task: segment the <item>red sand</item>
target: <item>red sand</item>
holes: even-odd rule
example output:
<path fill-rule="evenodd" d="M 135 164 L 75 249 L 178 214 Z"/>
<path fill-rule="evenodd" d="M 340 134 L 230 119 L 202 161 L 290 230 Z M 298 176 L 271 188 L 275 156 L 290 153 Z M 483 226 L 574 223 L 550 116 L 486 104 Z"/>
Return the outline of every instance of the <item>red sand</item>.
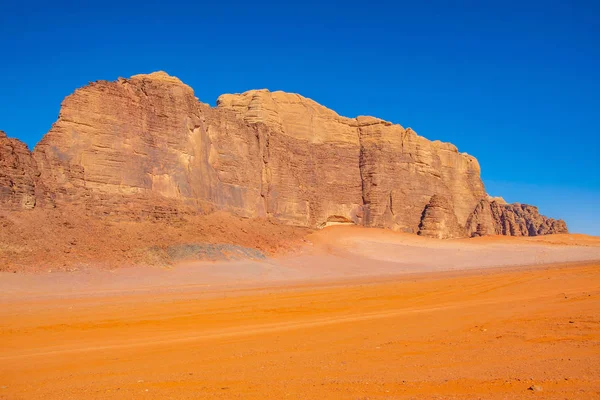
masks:
<path fill-rule="evenodd" d="M 463 241 L 440 241 L 376 230 L 339 227 L 309 236 L 306 245 L 296 253 L 267 260 L 226 263 L 194 263 L 171 268 L 130 268 L 108 271 L 83 270 L 74 273 L 0 274 L 0 399 L 191 399 L 206 398 L 291 399 L 530 398 L 559 399 L 600 398 L 600 264 L 581 260 L 600 260 L 596 239 L 570 236 L 549 240 L 517 240 L 498 238 Z M 546 262 L 568 262 L 550 267 Z M 527 390 L 534 385 L 543 391 Z"/>

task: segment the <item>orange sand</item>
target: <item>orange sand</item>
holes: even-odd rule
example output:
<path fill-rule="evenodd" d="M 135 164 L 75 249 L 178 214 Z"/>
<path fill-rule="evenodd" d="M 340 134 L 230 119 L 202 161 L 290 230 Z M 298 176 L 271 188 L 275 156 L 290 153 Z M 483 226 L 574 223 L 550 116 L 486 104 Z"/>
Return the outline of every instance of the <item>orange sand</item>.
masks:
<path fill-rule="evenodd" d="M 438 272 L 363 283 L 290 285 L 286 288 L 240 289 L 163 293 L 147 293 L 41 299 L 20 298 L 6 303 L 0 308 L 0 399 L 267 399 L 302 399 L 507 398 L 584 399 L 600 398 L 600 264 L 594 263 L 585 265 L 542 267 L 527 269 Z M 539 393 L 527 389 L 534 384 L 544 389 Z"/>
<path fill-rule="evenodd" d="M 57 271 L 31 264 L 36 273 L 18 273 L 0 272 L 0 302 L 20 298 L 65 296 L 114 293 L 198 291 L 220 287 L 253 287 L 265 285 L 285 286 L 302 282 L 316 283 L 350 281 L 358 279 L 399 277 L 407 274 L 514 266 L 527 266 L 600 261 L 600 238 L 582 235 L 554 235 L 536 238 L 515 238 L 493 237 L 453 240 L 439 240 L 385 230 L 350 226 L 333 226 L 298 239 L 293 249 L 264 259 L 242 259 L 235 261 L 184 261 L 168 267 L 126 266 L 109 270 L 90 265 L 73 272 Z M 291 236 L 279 235 L 287 241 L 294 234 L 289 232 Z"/>

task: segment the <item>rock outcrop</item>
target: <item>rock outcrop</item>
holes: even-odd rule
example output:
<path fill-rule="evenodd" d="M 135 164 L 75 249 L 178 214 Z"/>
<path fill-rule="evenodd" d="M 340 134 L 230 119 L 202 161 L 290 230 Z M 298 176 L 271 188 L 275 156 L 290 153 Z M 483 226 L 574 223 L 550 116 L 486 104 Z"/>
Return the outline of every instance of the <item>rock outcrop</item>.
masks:
<path fill-rule="evenodd" d="M 516 203 L 512 204 L 506 204 L 496 201 L 490 201 L 487 199 L 482 199 L 466 222 L 466 233 L 470 236 L 497 235 L 520 236 L 532 236 L 561 233 L 569 233 L 565 222 L 561 220 L 557 220 L 540 215 L 538 208 L 534 206 Z"/>
<path fill-rule="evenodd" d="M 0 134 L 0 208 L 76 207 L 93 216 L 113 215 L 133 219 L 167 219 L 225 210 L 243 217 L 268 217 L 281 223 L 316 228 L 333 223 L 352 223 L 445 238 L 475 234 L 545 234 L 566 230 L 564 223 L 540 216 L 535 207 L 488 202 L 477 160 L 448 143 L 427 140 L 410 129 L 372 117 L 345 118 L 311 100 L 296 94 L 260 90 L 221 96 L 214 108 L 198 101 L 190 87 L 163 71 L 110 82 L 98 81 L 77 90 L 63 101 L 58 120 L 31 153 L 24 144 Z"/>
<path fill-rule="evenodd" d="M 459 224 L 451 203 L 448 198 L 438 195 L 433 195 L 424 210 L 419 228 L 418 234 L 422 236 L 432 237 L 442 239 L 465 237 L 465 233 L 464 228 Z"/>
<path fill-rule="evenodd" d="M 8 138 L 4 132 L 0 130 L 0 209 L 6 209 L 10 210 L 19 209 L 31 209 L 35 207 L 36 203 L 36 183 L 39 174 L 35 163 L 27 146 L 19 140 Z"/>

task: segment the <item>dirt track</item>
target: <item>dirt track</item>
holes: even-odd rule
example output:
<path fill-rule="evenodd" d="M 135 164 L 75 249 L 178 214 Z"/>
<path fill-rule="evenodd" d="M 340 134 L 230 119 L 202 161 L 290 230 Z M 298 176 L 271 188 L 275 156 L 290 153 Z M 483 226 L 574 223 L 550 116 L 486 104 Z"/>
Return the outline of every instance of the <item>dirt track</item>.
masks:
<path fill-rule="evenodd" d="M 138 398 L 159 399 L 238 398 L 367 399 L 426 398 L 600 398 L 600 268 L 597 264 L 512 271 L 479 271 L 443 273 L 392 279 L 386 282 L 330 285 L 297 285 L 286 288 L 234 289 L 223 291 L 127 295 L 15 301 L 1 308 L 0 399 L 89 399 Z M 542 387 L 542 393 L 528 390 L 534 384 Z"/>

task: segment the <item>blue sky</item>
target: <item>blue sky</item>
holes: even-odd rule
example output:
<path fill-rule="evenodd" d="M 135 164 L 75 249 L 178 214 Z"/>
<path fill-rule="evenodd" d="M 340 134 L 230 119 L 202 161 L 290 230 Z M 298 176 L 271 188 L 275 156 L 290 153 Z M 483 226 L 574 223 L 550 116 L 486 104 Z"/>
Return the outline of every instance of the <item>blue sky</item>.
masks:
<path fill-rule="evenodd" d="M 600 183 L 598 161 L 600 142 L 600 1 L 526 1 L 326 2 L 262 2 L 258 1 L 200 2 L 105 1 L 82 7 L 78 2 L 16 1 L 3 2 L 0 18 L 0 129 L 33 147 L 56 119 L 62 99 L 76 88 L 96 80 L 164 70 L 192 86 L 200 100 L 214 105 L 219 94 L 262 88 L 301 93 L 347 116 L 372 115 L 411 127 L 425 137 L 451 142 L 479 159 L 488 193 L 514 201 L 536 204 L 544 214 L 566 219 L 571 231 L 600 235 Z"/>

